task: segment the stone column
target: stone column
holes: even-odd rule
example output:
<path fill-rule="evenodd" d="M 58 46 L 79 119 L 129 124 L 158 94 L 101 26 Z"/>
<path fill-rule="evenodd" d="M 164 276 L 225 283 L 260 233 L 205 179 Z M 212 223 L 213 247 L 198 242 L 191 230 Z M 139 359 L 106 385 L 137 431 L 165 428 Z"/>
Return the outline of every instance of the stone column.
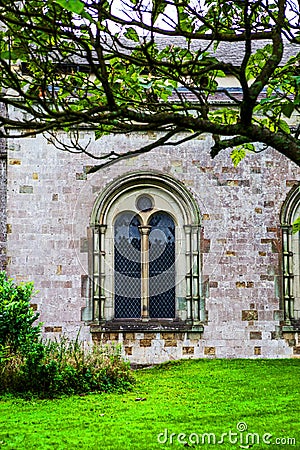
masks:
<path fill-rule="evenodd" d="M 141 235 L 141 301 L 141 314 L 142 320 L 149 320 L 149 237 L 151 226 L 139 226 L 139 230 Z"/>

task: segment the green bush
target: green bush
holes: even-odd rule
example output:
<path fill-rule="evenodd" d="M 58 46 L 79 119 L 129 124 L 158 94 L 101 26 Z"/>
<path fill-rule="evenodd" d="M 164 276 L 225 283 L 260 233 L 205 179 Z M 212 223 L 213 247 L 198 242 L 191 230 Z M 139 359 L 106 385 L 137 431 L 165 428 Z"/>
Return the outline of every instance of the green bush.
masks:
<path fill-rule="evenodd" d="M 62 337 L 60 341 L 51 341 L 43 342 L 41 338 L 41 324 L 33 325 L 38 316 L 30 307 L 30 299 L 33 292 L 33 283 L 16 285 L 1 272 L 0 277 L 0 392 L 12 392 L 24 395 L 35 395 L 49 398 L 64 394 L 87 393 L 93 391 L 101 392 L 120 391 L 129 390 L 134 381 L 128 362 L 124 361 L 121 354 L 121 346 L 107 346 L 96 345 L 88 348 L 77 338 L 74 342 Z"/>
<path fill-rule="evenodd" d="M 33 283 L 23 283 L 16 285 L 12 279 L 8 279 L 5 272 L 0 272 L 0 347 L 9 345 L 14 352 L 31 345 L 39 339 L 41 328 L 41 324 L 33 325 L 39 316 L 31 307 L 30 302 L 32 296 L 34 292 Z"/>

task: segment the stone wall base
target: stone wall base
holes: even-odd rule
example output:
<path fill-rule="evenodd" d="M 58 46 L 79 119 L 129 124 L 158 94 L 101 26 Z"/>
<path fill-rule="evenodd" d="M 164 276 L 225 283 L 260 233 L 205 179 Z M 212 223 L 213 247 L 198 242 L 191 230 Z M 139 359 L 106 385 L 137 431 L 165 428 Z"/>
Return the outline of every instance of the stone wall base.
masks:
<path fill-rule="evenodd" d="M 295 356 L 295 347 L 288 346 L 285 339 L 274 339 L 266 341 L 260 340 L 247 341 L 241 342 L 237 341 L 210 342 L 203 338 L 202 333 L 192 332 L 135 332 L 92 332 L 92 338 L 94 343 L 108 344 L 122 344 L 123 354 L 133 365 L 148 365 L 157 364 L 172 360 L 206 358 L 286 358 Z M 299 351 L 300 356 L 300 347 L 296 347 Z"/>

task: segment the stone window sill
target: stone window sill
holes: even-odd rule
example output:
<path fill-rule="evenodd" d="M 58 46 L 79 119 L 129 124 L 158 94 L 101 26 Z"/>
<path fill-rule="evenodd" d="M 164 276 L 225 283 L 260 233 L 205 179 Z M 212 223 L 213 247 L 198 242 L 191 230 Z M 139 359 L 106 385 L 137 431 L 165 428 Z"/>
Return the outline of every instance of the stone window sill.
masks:
<path fill-rule="evenodd" d="M 108 332 L 162 332 L 166 331 L 179 332 L 203 332 L 204 328 L 203 323 L 193 323 L 176 319 L 163 319 L 159 320 L 155 319 L 150 319 L 146 321 L 139 319 L 114 319 L 116 320 L 106 321 L 100 324 L 94 323 L 90 323 L 90 329 L 91 333 Z"/>

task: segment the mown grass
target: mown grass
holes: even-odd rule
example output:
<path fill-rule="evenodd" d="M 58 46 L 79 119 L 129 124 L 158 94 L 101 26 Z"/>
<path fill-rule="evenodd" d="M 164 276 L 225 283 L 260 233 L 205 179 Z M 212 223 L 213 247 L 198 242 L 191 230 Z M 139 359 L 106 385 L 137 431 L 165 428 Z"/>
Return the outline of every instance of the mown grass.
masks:
<path fill-rule="evenodd" d="M 299 381 L 300 360 L 187 360 L 135 372 L 137 381 L 133 390 L 125 394 L 94 394 L 50 400 L 27 400 L 5 396 L 0 400 L 0 449 L 48 449 L 147 450 L 169 448 L 183 448 L 221 449 L 248 448 L 246 440 L 247 433 L 256 433 L 260 441 L 255 440 L 251 448 L 274 448 L 279 449 L 300 448 Z M 202 444 L 203 433 L 213 433 L 216 437 L 216 443 L 208 443 L 208 436 Z M 223 433 L 229 432 L 238 434 L 223 437 L 223 443 L 219 442 Z M 261 442 L 266 433 L 273 436 L 266 438 L 270 444 Z M 247 431 L 238 431 L 237 426 L 242 427 L 247 425 Z M 286 438 L 293 438 L 296 443 L 288 442 Z M 165 433 L 160 436 L 160 444 L 157 439 L 159 433 Z M 179 433 L 184 433 L 186 437 L 181 436 L 178 440 Z M 282 439 L 281 443 L 276 444 L 276 439 Z M 170 439 L 171 432 L 176 434 Z M 167 442 L 163 443 L 167 434 Z"/>

